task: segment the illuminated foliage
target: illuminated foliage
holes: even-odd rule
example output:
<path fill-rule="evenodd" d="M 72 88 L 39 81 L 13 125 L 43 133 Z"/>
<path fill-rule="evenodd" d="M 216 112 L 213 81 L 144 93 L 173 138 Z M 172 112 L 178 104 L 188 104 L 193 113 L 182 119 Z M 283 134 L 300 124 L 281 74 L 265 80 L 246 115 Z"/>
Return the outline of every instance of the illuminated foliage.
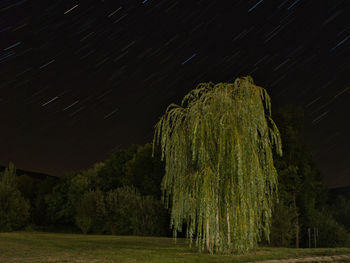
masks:
<path fill-rule="evenodd" d="M 195 240 L 200 251 L 206 248 L 210 253 L 226 253 L 234 250 L 242 252 L 254 247 L 264 233 L 268 240 L 270 232 L 271 211 L 277 188 L 277 175 L 273 162 L 273 146 L 281 156 L 282 152 L 279 132 L 271 117 L 271 109 L 270 98 L 265 89 L 255 85 L 252 78 L 250 76 L 236 79 L 234 83 L 203 83 L 184 97 L 181 106 L 171 104 L 155 127 L 154 144 L 161 144 L 162 156 L 166 161 L 165 174 L 162 183 L 162 187 L 166 204 L 171 208 L 171 223 L 176 238 L 176 232 L 181 230 L 185 222 L 187 226 L 187 236 L 191 241 Z"/>

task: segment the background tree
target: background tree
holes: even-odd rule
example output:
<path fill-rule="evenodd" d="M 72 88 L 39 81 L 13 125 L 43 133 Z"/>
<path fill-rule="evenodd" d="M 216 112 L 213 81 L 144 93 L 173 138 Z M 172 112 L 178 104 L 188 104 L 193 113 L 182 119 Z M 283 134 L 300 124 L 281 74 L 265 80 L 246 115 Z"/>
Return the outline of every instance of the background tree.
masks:
<path fill-rule="evenodd" d="M 251 77 L 237 78 L 233 84 L 223 83 L 218 84 L 208 83 L 201 84 L 185 96 L 181 106 L 171 104 L 156 126 L 155 141 L 160 143 L 162 148 L 162 155 L 166 160 L 165 173 L 162 184 L 167 204 L 171 201 L 171 222 L 176 237 L 176 230 L 181 231 L 183 223 L 187 222 L 187 235 L 191 240 L 196 236 L 196 244 L 201 251 L 204 247 L 211 252 L 224 252 L 228 249 L 234 249 L 242 251 L 255 247 L 263 232 L 268 239 L 270 232 L 271 210 L 277 187 L 277 174 L 273 164 L 272 147 L 275 146 L 278 153 L 282 154 L 279 132 L 271 117 L 270 98 L 265 89 L 255 85 Z"/>
<path fill-rule="evenodd" d="M 59 178 L 59 182 L 53 187 L 51 192 L 45 196 L 45 200 L 48 225 L 57 229 L 70 229 L 72 232 L 72 227 L 74 227 L 75 219 L 74 215 L 75 213 L 75 209 L 73 204 L 68 195 L 71 183 L 72 178 L 76 177 L 76 173 L 68 173 Z"/>
<path fill-rule="evenodd" d="M 304 141 L 304 113 L 302 108 L 291 105 L 285 105 L 276 111 L 274 115 L 274 119 L 279 128 L 283 144 L 283 156 L 274 156 L 275 166 L 278 172 L 279 190 L 279 203 L 275 204 L 273 214 L 271 240 L 274 245 L 284 246 L 309 247 L 308 236 L 308 228 L 318 228 L 319 238 L 318 246 L 334 246 L 334 244 L 339 244 L 345 240 L 344 234 L 346 234 L 343 227 L 335 221 L 331 212 L 327 204 L 328 191 L 322 179 L 321 174 L 314 163 L 311 151 L 308 146 Z"/>
<path fill-rule="evenodd" d="M 151 195 L 160 200 L 161 196 L 161 181 L 164 175 L 164 164 L 161 160 L 159 151 L 158 150 L 152 158 L 152 145 L 149 143 L 138 147 L 132 159 L 128 161 L 125 165 L 126 175 L 129 179 L 129 184 L 135 186 L 139 191 L 141 195 Z"/>
<path fill-rule="evenodd" d="M 24 199 L 21 193 L 17 188 L 16 181 L 16 171 L 14 166 L 11 162 L 8 168 L 2 173 L 0 173 L 0 231 L 10 231 L 20 229 L 24 227 L 28 223 L 30 206 L 28 201 Z"/>
<path fill-rule="evenodd" d="M 31 204 L 32 222 L 35 226 L 39 226 L 40 231 L 41 230 L 45 229 L 46 226 L 48 226 L 50 221 L 49 218 L 51 218 L 48 214 L 47 208 L 46 197 L 51 194 L 54 187 L 54 186 L 58 184 L 60 179 L 56 177 L 52 177 L 50 176 L 37 182 L 35 197 Z"/>
<path fill-rule="evenodd" d="M 70 180 L 67 195 L 69 201 L 76 210 L 78 204 L 79 203 L 81 198 L 86 192 L 95 190 L 95 187 L 92 182 L 91 175 L 94 174 L 94 168 L 93 168 L 86 171 L 81 171 L 76 174 L 70 178 Z"/>
<path fill-rule="evenodd" d="M 132 178 L 127 177 L 126 172 L 126 163 L 132 159 L 137 149 L 137 145 L 133 145 L 127 149 L 118 150 L 114 153 L 106 160 L 104 165 L 98 172 L 98 181 L 97 183 L 100 189 L 105 192 L 121 187 L 125 185 L 131 185 Z"/>
<path fill-rule="evenodd" d="M 282 157 L 275 156 L 275 165 L 278 172 L 279 178 L 280 200 L 281 204 L 276 205 L 274 213 L 276 220 L 272 220 L 277 223 L 282 216 L 279 212 L 294 211 L 293 215 L 284 219 L 286 224 L 293 226 L 293 234 L 290 233 L 291 229 L 281 227 L 276 224 L 272 225 L 276 234 L 286 237 L 281 245 L 291 245 L 293 241 L 295 247 L 300 247 L 300 234 L 304 232 L 302 227 L 305 227 L 305 222 L 308 217 L 315 209 L 315 189 L 310 182 L 314 181 L 315 172 L 310 169 L 311 161 L 311 155 L 303 141 L 302 135 L 304 127 L 304 114 L 302 109 L 291 105 L 288 105 L 281 108 L 276 111 L 274 118 L 280 130 L 283 143 L 283 149 L 284 153 Z M 285 210 L 277 209 L 283 204 Z M 278 244 L 278 240 L 273 239 L 273 243 Z"/>

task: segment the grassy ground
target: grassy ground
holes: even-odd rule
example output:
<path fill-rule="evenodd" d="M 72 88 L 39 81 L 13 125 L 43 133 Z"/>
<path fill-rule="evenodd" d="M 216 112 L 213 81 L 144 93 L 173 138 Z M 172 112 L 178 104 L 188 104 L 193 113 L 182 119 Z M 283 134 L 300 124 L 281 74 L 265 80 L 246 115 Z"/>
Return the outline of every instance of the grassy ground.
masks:
<path fill-rule="evenodd" d="M 350 248 L 324 249 L 299 249 L 277 248 L 260 248 L 243 255 L 216 255 L 202 254 L 198 253 L 196 249 L 190 249 L 187 245 L 185 240 L 179 238 L 175 245 L 172 238 L 137 237 L 133 236 L 107 236 L 87 235 L 65 234 L 41 233 L 33 232 L 18 232 L 14 233 L 0 233 L 0 263 L 4 262 L 8 263 L 15 262 L 34 262 L 38 263 L 49 262 L 116 262 L 121 263 L 144 262 L 174 263 L 183 262 L 241 262 L 258 261 L 270 259 L 295 258 L 327 255 L 344 254 L 350 254 Z"/>

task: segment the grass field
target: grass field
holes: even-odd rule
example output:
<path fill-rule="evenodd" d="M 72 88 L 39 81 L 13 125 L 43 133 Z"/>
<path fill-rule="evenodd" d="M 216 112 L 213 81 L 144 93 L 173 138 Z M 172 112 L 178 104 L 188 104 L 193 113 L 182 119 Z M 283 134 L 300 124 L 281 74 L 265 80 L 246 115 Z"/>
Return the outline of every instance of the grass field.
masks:
<path fill-rule="evenodd" d="M 322 249 L 299 249 L 277 248 L 260 248 L 243 255 L 216 255 L 202 254 L 198 253 L 196 249 L 190 249 L 184 239 L 178 239 L 176 245 L 171 238 L 138 237 L 134 236 L 108 236 L 46 233 L 30 232 L 18 232 L 14 233 L 0 233 L 0 262 L 4 262 L 8 263 L 15 262 L 34 262 L 38 263 L 47 262 L 116 262 L 120 263 L 143 262 L 167 262 L 171 263 L 180 262 L 241 262 L 258 261 L 270 259 L 295 258 L 327 255 L 346 254 L 350 254 L 350 248 Z"/>

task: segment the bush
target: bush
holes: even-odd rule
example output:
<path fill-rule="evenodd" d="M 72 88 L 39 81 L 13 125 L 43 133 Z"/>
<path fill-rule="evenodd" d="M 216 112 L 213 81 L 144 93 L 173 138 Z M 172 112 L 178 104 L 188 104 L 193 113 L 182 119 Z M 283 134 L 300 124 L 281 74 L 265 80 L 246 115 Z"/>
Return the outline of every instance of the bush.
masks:
<path fill-rule="evenodd" d="M 77 227 L 81 230 L 83 234 L 87 234 L 90 230 L 92 225 L 92 218 L 90 216 L 86 215 L 77 215 L 76 218 L 76 223 Z"/>
<path fill-rule="evenodd" d="M 161 204 L 159 200 L 155 200 L 153 196 L 144 196 L 139 204 L 137 212 L 135 226 L 133 229 L 133 234 L 136 235 L 159 236 L 165 236 L 169 231 L 169 219 L 166 211 Z"/>
<path fill-rule="evenodd" d="M 339 196 L 338 196 L 333 207 L 334 213 L 333 211 L 334 217 L 339 223 L 343 224 L 347 231 L 350 232 L 350 200 L 345 198 L 345 197 L 341 195 Z"/>
<path fill-rule="evenodd" d="M 138 191 L 133 187 L 122 187 L 108 193 L 106 199 L 107 214 L 106 227 L 110 233 L 114 234 L 123 235 L 163 235 L 167 233 L 166 212 L 161 206 L 159 201 L 150 196 L 142 197 Z"/>
<path fill-rule="evenodd" d="M 317 212 L 313 220 L 313 225 L 318 228 L 317 247 L 340 247 L 346 245 L 348 242 L 348 234 L 344 226 L 339 223 L 334 219 L 329 211 L 325 210 L 321 212 Z"/>
<path fill-rule="evenodd" d="M 106 198 L 107 214 L 107 219 L 106 226 L 111 234 L 129 235 L 133 233 L 133 228 L 135 225 L 135 214 L 137 209 L 137 205 L 140 201 L 141 197 L 134 187 L 122 187 L 112 191 L 108 193 Z"/>
<path fill-rule="evenodd" d="M 270 240 L 271 245 L 287 247 L 291 246 L 295 246 L 296 225 L 296 221 L 298 214 L 295 208 L 291 205 L 286 205 L 282 200 L 274 205 L 274 209 L 272 215 L 272 220 Z"/>
<path fill-rule="evenodd" d="M 76 219 L 75 221 L 78 228 L 85 234 L 89 232 L 90 230 L 94 233 L 103 233 L 104 225 L 104 221 L 106 212 L 103 192 L 98 190 L 94 191 L 90 191 L 83 194 L 80 199 L 77 205 L 76 212 Z"/>

